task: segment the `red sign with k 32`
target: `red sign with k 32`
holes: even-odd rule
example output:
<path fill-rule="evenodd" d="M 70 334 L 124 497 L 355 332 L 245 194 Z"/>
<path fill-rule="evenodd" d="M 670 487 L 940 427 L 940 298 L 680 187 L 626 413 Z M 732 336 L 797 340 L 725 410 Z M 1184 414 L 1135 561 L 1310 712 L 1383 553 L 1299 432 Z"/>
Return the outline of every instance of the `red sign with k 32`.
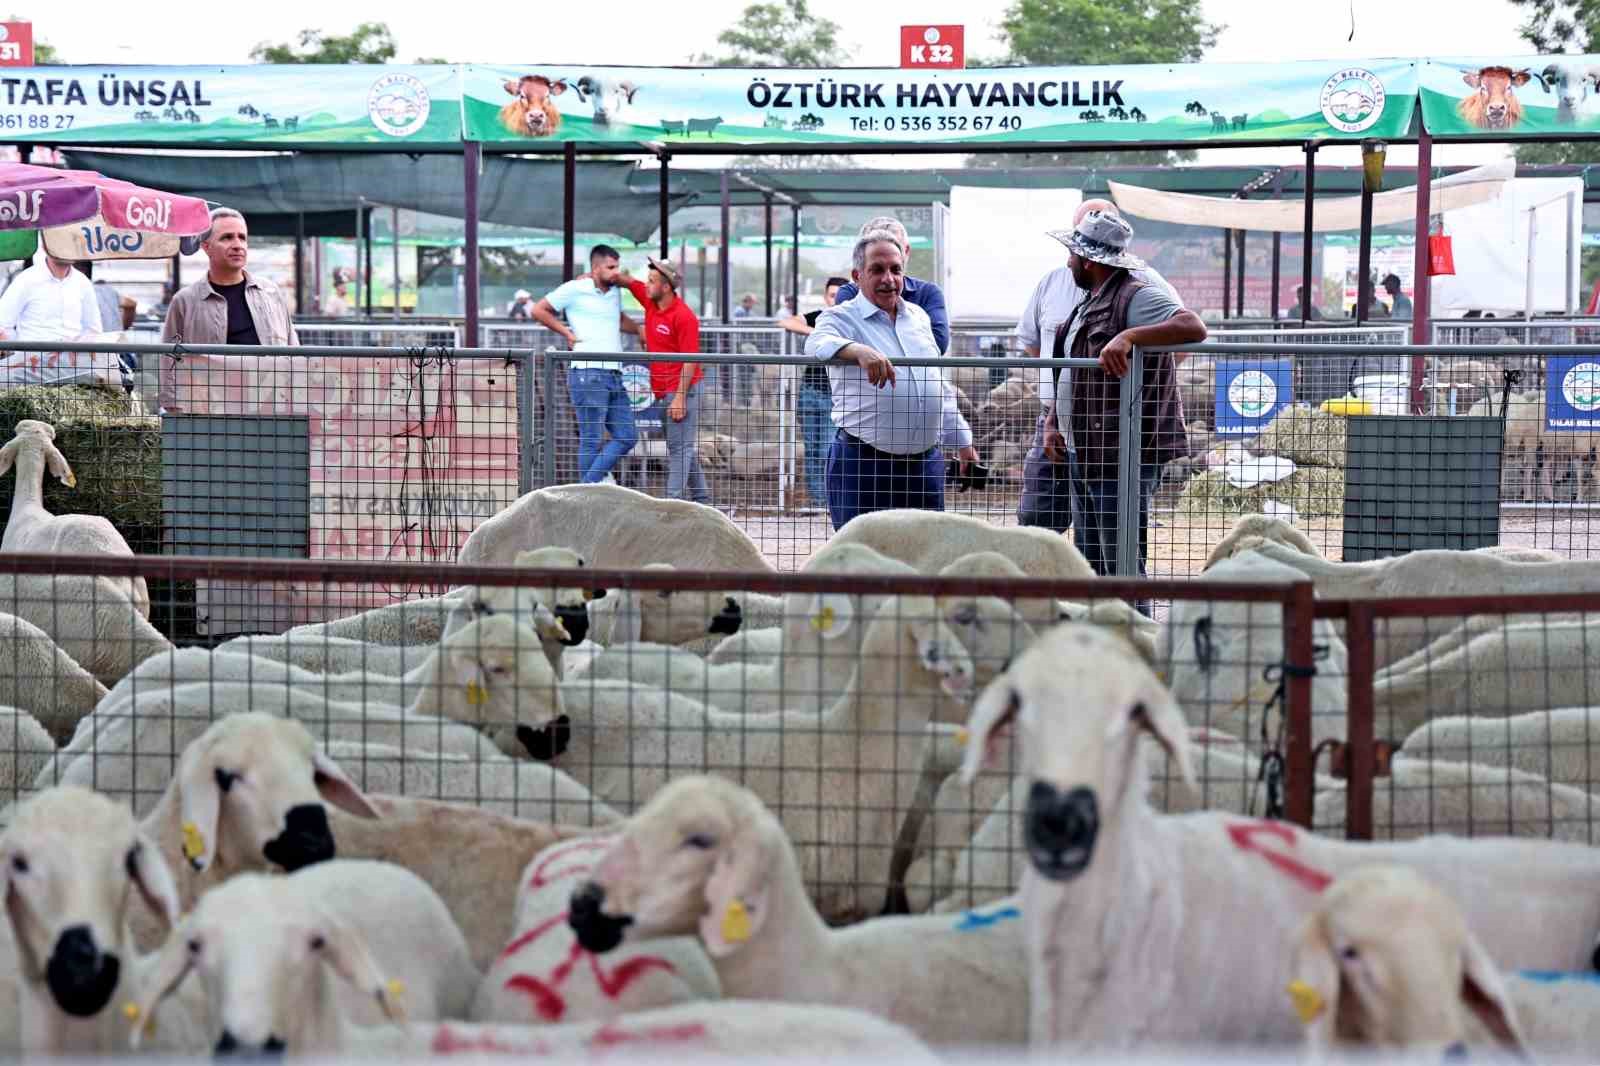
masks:
<path fill-rule="evenodd" d="M 959 25 L 901 26 L 901 68 L 964 69 L 964 26 Z"/>

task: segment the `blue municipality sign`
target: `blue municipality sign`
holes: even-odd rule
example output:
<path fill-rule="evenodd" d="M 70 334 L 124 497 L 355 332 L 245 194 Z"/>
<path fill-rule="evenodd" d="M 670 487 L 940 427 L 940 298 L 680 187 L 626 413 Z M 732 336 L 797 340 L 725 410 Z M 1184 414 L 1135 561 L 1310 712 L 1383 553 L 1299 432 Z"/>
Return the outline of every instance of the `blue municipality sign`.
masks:
<path fill-rule="evenodd" d="M 1218 435 L 1257 435 L 1284 408 L 1292 403 L 1292 361 L 1284 358 L 1267 360 L 1218 361 L 1215 370 L 1215 396 L 1216 430 Z"/>
<path fill-rule="evenodd" d="M 639 432 L 662 432 L 662 421 L 665 415 L 665 404 L 655 399 L 650 384 L 649 367 L 639 364 L 628 364 L 622 368 L 623 385 L 628 396 L 636 428 Z"/>
<path fill-rule="evenodd" d="M 1553 431 L 1588 431 L 1600 429 L 1600 360 L 1592 356 L 1564 357 L 1549 357 L 1547 364 L 1546 428 Z"/>

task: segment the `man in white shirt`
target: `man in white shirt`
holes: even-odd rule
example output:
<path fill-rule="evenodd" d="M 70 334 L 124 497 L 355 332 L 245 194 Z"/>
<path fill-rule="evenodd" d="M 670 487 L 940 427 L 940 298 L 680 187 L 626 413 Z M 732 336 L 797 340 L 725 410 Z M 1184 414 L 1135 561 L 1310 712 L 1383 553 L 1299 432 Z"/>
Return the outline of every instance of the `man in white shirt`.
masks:
<path fill-rule="evenodd" d="M 940 445 L 957 448 L 962 471 L 978 459 L 971 433 L 939 368 L 896 365 L 895 359 L 939 358 L 940 353 L 927 312 L 904 299 L 904 254 L 893 234 L 878 231 L 859 237 L 852 254 L 852 277 L 860 291 L 855 297 L 822 312 L 806 342 L 806 355 L 825 362 L 830 382 L 834 423 L 839 427 L 830 449 L 826 477 L 829 514 L 836 531 L 857 514 L 896 508 L 944 509 L 945 465 Z"/>
<path fill-rule="evenodd" d="M 1044 450 L 1044 417 L 1041 413 L 1023 468 L 1023 491 L 1019 502 L 1018 519 L 1020 525 L 1045 527 L 1062 534 L 1071 526 L 1071 481 L 1067 462 L 1052 462 Z M 1014 331 L 1028 356 L 1039 357 L 1043 348 L 1053 345 L 1058 328 L 1068 320 L 1087 294 L 1078 286 L 1068 265 L 1064 264 L 1041 277 Z M 1118 216 L 1116 205 L 1104 198 L 1085 199 L 1073 215 L 1073 229 L 1093 210 Z M 1043 411 L 1048 411 L 1056 394 L 1049 357 L 1039 371 L 1039 394 Z M 1151 266 L 1129 271 L 1136 280 L 1162 288 L 1181 304 L 1181 299 L 1169 283 Z M 1070 367 L 1060 369 L 1061 390 L 1070 390 Z"/>
<path fill-rule="evenodd" d="M 581 483 L 614 482 L 611 470 L 637 443 L 638 435 L 629 398 L 622 381 L 621 363 L 615 359 L 573 359 L 568 368 L 569 393 L 579 424 L 578 471 Z M 616 249 L 602 243 L 591 251 L 589 273 L 559 286 L 534 304 L 532 317 L 565 339 L 572 351 L 614 354 L 622 352 L 620 256 Z M 611 438 L 601 447 L 602 429 Z M 562 323 L 557 312 L 566 314 L 567 324 Z"/>
<path fill-rule="evenodd" d="M 0 298 L 0 338 L 21 341 L 63 341 L 102 331 L 102 318 L 98 299 L 91 280 L 67 261 L 43 254 L 40 261 L 18 273 Z"/>

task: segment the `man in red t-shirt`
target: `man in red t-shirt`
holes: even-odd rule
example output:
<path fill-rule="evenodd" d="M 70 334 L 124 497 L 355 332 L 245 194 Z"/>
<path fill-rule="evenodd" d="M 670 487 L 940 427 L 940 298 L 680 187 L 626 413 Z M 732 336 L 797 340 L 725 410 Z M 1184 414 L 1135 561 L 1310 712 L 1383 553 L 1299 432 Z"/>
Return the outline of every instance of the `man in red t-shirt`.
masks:
<path fill-rule="evenodd" d="M 651 386 L 656 399 L 669 401 L 663 425 L 668 447 L 669 465 L 667 496 L 676 499 L 688 498 L 697 503 L 712 505 L 710 490 L 696 450 L 702 367 L 694 361 L 662 361 L 650 363 Z M 645 309 L 645 349 L 652 353 L 699 353 L 699 319 L 677 294 L 681 280 L 671 264 L 649 257 L 648 282 L 641 282 L 624 273 L 619 278 Z"/>

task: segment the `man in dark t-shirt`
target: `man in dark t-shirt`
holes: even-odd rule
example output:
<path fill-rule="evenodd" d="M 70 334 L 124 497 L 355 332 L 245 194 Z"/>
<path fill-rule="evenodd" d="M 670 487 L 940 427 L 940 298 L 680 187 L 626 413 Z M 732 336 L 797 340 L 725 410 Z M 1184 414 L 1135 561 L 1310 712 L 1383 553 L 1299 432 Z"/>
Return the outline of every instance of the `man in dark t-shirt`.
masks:
<path fill-rule="evenodd" d="M 827 499 L 825 483 L 827 455 L 836 430 L 831 415 L 832 403 L 831 388 L 824 364 L 808 359 L 808 365 L 804 368 L 797 399 L 798 415 L 802 431 L 805 455 L 805 476 L 808 495 L 814 508 L 825 508 Z M 803 336 L 812 333 L 822 308 L 803 315 L 794 315 L 781 319 L 778 324 L 786 330 Z M 824 308 L 834 306 L 840 287 L 848 283 L 848 278 L 828 277 L 824 291 Z"/>

